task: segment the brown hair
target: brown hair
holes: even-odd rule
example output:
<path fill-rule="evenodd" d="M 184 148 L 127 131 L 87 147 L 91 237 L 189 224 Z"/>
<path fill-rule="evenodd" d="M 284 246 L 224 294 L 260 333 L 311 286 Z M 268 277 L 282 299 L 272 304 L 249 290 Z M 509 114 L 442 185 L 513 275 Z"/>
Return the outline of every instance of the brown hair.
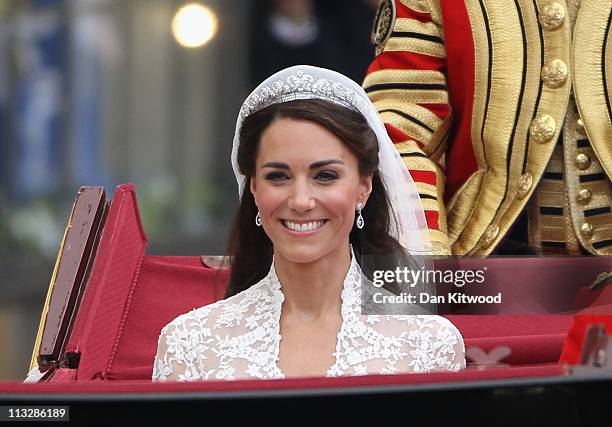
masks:
<path fill-rule="evenodd" d="M 362 212 L 367 224 L 361 231 L 354 225 L 349 236 L 349 240 L 357 254 L 378 255 L 393 255 L 405 260 L 409 257 L 403 247 L 389 233 L 391 222 L 389 203 L 387 193 L 378 171 L 378 144 L 376 136 L 369 126 L 365 118 L 359 113 L 327 101 L 313 99 L 311 100 L 298 100 L 269 106 L 247 117 L 242 124 L 237 159 L 240 172 L 246 177 L 238 210 L 233 223 L 226 255 L 233 257 L 232 268 L 226 297 L 234 295 L 248 288 L 266 276 L 271 266 L 273 251 L 272 243 L 262 228 L 255 225 L 255 217 L 258 211 L 250 187 L 250 180 L 255 174 L 255 162 L 261 136 L 265 129 L 276 120 L 283 118 L 308 121 L 321 125 L 338 137 L 357 158 L 360 176 L 372 175 L 372 189 L 367 203 Z"/>

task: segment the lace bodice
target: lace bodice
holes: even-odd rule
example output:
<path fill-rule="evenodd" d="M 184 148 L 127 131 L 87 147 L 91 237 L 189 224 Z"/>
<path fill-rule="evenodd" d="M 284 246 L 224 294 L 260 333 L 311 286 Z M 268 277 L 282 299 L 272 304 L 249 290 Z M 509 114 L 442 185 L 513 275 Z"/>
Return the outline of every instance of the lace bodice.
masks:
<path fill-rule="evenodd" d="M 159 337 L 158 350 L 154 363 L 153 381 L 175 380 L 179 381 L 285 378 L 278 365 L 280 340 L 280 322 L 281 310 L 284 296 L 273 265 L 268 275 L 259 282 L 246 290 L 229 298 L 194 310 L 178 317 L 163 328 Z M 452 323 L 443 317 L 431 315 L 360 315 L 361 269 L 353 257 L 343 285 L 341 310 L 342 324 L 337 336 L 335 362 L 327 371 L 327 376 L 403 373 L 420 373 L 442 370 L 457 371 L 465 366 L 463 338 Z"/>

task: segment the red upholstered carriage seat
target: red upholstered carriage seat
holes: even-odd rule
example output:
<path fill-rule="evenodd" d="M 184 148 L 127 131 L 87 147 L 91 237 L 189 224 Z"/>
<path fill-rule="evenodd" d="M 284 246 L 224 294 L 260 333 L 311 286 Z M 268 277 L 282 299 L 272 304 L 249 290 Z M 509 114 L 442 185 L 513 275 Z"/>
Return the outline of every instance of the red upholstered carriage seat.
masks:
<path fill-rule="evenodd" d="M 67 351 L 81 358 L 77 369 L 61 368 L 50 381 L 126 380 L 147 379 L 151 377 L 152 365 L 161 328 L 178 315 L 200 306 L 213 302 L 223 297 L 227 273 L 206 267 L 198 257 L 146 256 L 147 238 L 140 221 L 134 185 L 118 186 L 111 204 L 89 279 L 68 340 Z M 487 350 L 499 345 L 510 345 L 513 354 L 505 361 L 514 365 L 555 364 L 559 357 L 565 335 L 570 323 L 570 316 L 452 316 L 468 345 L 477 345 Z"/>
<path fill-rule="evenodd" d="M 118 186 L 109 208 L 92 269 L 65 350 L 79 359 L 78 369 L 60 369 L 50 381 L 104 379 L 142 379 L 151 378 L 152 366 L 157 344 L 157 337 L 162 327 L 179 314 L 223 298 L 227 272 L 205 267 L 200 257 L 146 256 L 147 237 L 141 223 L 134 186 L 130 184 Z"/>

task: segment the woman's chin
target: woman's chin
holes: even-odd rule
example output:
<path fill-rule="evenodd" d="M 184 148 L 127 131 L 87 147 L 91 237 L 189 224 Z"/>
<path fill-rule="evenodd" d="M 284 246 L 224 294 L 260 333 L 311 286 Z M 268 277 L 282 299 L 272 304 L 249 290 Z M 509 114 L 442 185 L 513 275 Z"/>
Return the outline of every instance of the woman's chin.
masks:
<path fill-rule="evenodd" d="M 331 241 L 327 241 L 328 244 L 310 242 L 295 243 L 275 246 L 274 249 L 275 257 L 297 264 L 310 264 L 325 259 L 336 259 L 338 254 L 344 249 L 349 250 L 348 241 L 346 245 Z"/>
<path fill-rule="evenodd" d="M 307 264 L 315 262 L 323 257 L 325 252 L 319 245 L 303 245 L 297 244 L 292 246 L 289 248 L 275 249 L 275 256 L 296 264 Z"/>
<path fill-rule="evenodd" d="M 314 262 L 318 260 L 322 257 L 321 253 L 314 253 L 311 251 L 290 251 L 290 253 L 284 254 L 283 258 L 287 261 L 298 264 L 309 264 Z"/>

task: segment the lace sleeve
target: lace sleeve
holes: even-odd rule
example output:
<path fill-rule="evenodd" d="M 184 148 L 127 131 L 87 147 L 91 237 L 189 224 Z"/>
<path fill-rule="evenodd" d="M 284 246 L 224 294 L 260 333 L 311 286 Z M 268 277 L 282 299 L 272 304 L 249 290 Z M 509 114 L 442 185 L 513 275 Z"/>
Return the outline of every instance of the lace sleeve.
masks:
<path fill-rule="evenodd" d="M 181 355 L 177 358 L 178 349 L 176 345 L 177 339 L 177 334 L 176 327 L 169 325 L 162 330 L 158 340 L 158 347 L 153 366 L 153 373 L 152 377 L 153 381 L 174 381 L 179 380 L 179 376 L 184 377 L 186 370 L 185 364 Z"/>
<path fill-rule="evenodd" d="M 465 351 L 464 342 L 460 332 L 448 319 L 440 316 L 416 316 L 418 327 L 411 331 L 406 341 L 407 351 L 411 360 L 410 365 L 413 371 L 419 373 L 437 371 L 457 371 L 465 368 Z"/>
<path fill-rule="evenodd" d="M 153 367 L 152 381 L 188 381 L 207 380 L 214 370 L 206 368 L 216 364 L 216 357 L 213 350 L 211 330 L 192 312 L 178 318 L 163 328 L 158 340 L 158 348 Z"/>

